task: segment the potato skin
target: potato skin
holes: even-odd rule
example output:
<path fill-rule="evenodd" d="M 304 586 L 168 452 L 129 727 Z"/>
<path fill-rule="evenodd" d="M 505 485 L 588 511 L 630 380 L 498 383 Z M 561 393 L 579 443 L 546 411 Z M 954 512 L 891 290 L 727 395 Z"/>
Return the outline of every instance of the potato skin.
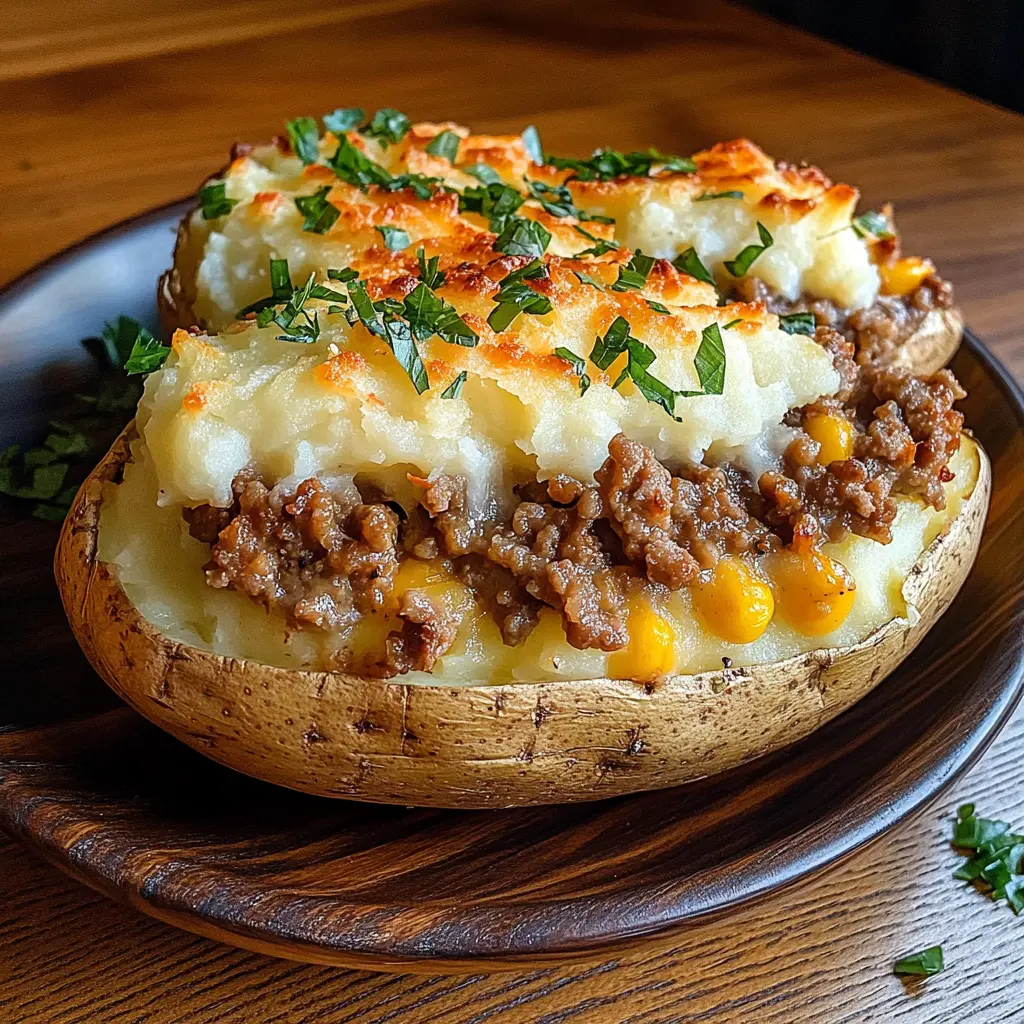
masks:
<path fill-rule="evenodd" d="M 246 774 L 311 794 L 374 802 L 436 807 L 487 808 L 583 801 L 672 786 L 720 772 L 799 740 L 837 715 L 873 688 L 912 650 L 959 590 L 976 556 L 988 504 L 991 480 L 988 459 L 978 445 L 978 481 L 945 534 L 935 539 L 909 574 L 903 592 L 921 613 L 915 625 L 893 619 L 863 641 L 845 649 L 821 649 L 773 664 L 668 678 L 653 685 L 606 679 L 473 687 L 422 686 L 334 673 L 288 670 L 212 654 L 166 638 L 141 617 L 119 585 L 113 568 L 95 559 L 102 487 L 118 479 L 135 431 L 131 424 L 82 486 L 65 523 L 56 552 L 55 571 L 64 606 L 75 635 L 94 668 L 121 697 L 151 721 L 209 757 Z"/>

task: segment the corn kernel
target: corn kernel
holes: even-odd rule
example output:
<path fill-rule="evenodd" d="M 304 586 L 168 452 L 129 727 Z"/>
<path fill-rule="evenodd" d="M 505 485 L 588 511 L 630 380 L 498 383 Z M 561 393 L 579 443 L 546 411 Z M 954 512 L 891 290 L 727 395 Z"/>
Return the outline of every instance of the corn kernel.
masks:
<path fill-rule="evenodd" d="M 674 670 L 676 663 L 675 645 L 676 633 L 674 625 L 645 602 L 637 602 L 631 609 L 628 622 L 630 639 L 626 648 L 611 655 L 608 661 L 608 671 L 612 678 L 627 678 L 637 680 L 649 680 L 669 674 Z"/>
<path fill-rule="evenodd" d="M 906 257 L 881 264 L 878 268 L 881 279 L 881 290 L 883 294 L 896 295 L 904 295 L 914 290 L 927 278 L 935 272 L 934 264 L 930 260 L 917 257 Z"/>
<path fill-rule="evenodd" d="M 696 617 L 709 632 L 730 643 L 747 644 L 761 636 L 771 621 L 774 611 L 774 599 L 770 587 L 756 576 L 742 560 L 737 558 L 726 558 L 719 561 L 708 580 L 699 582 L 691 589 L 693 606 Z"/>
<path fill-rule="evenodd" d="M 840 414 L 815 412 L 805 416 L 804 428 L 808 435 L 821 446 L 816 460 L 819 465 L 826 466 L 832 462 L 849 459 L 853 455 L 854 435 L 853 427 L 849 420 Z"/>
<path fill-rule="evenodd" d="M 849 614 L 855 598 L 855 583 L 843 565 L 815 548 L 805 553 L 783 552 L 774 558 L 770 569 L 775 585 L 775 596 L 780 616 L 793 628 L 806 635 L 817 636 L 831 633 L 843 623 Z"/>

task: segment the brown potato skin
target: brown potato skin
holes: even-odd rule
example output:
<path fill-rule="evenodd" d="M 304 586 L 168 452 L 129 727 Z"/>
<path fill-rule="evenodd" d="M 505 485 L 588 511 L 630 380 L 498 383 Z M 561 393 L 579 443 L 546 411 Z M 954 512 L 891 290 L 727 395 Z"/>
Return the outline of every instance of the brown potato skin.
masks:
<path fill-rule="evenodd" d="M 83 485 L 64 524 L 55 559 L 56 578 L 69 621 L 89 661 L 114 690 L 145 717 L 204 754 L 239 771 L 296 790 L 329 797 L 417 806 L 487 808 L 583 801 L 672 786 L 725 770 L 801 739 L 864 696 L 912 650 L 959 590 L 976 556 L 989 500 L 989 460 L 977 444 L 978 474 L 975 489 L 946 533 L 932 543 L 909 574 L 903 591 L 922 616 L 914 626 L 895 619 L 852 648 L 816 650 L 775 664 L 672 677 L 647 685 L 626 680 L 597 679 L 491 686 L 422 686 L 334 673 L 290 670 L 219 656 L 166 638 L 141 617 L 119 585 L 114 568 L 95 559 L 103 485 L 119 479 L 135 431 L 130 425 Z"/>

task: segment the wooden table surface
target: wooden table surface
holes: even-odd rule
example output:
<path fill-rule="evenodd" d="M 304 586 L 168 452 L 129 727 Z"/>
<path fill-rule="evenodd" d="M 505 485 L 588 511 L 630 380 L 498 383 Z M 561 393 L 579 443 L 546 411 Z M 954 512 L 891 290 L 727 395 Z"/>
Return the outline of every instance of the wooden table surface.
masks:
<path fill-rule="evenodd" d="M 90 0 L 70 19 L 67 6 L 8 0 L 0 56 L 0 184 L 6 199 L 0 227 L 0 282 L 62 247 L 125 216 L 190 192 L 207 172 L 223 163 L 231 141 L 267 139 L 290 117 L 350 105 L 399 107 L 416 119 L 455 119 L 484 130 L 510 131 L 533 121 L 551 150 L 583 153 L 600 144 L 686 153 L 721 138 L 750 135 L 775 156 L 821 164 L 833 177 L 859 184 L 869 205 L 894 199 L 908 250 L 930 255 L 955 283 L 969 323 L 1021 377 L 1024 367 L 1024 120 L 715 1 L 698 5 L 522 2 L 501 4 L 350 3 L 256 0 L 195 4 L 182 0 Z M 977 767 L 928 811 L 835 869 L 789 891 L 631 954 L 568 968 L 486 976 L 392 976 L 277 961 L 182 933 L 94 894 L 0 838 L 0 1021 L 36 1022 L 414 1022 L 732 1022 L 1024 1022 L 1024 921 L 952 880 L 957 858 L 944 841 L 955 805 L 973 798 L 985 813 L 1024 822 L 1024 716 L 1020 712 Z M 897 955 L 941 941 L 949 969 L 922 985 L 907 988 L 889 972 Z"/>

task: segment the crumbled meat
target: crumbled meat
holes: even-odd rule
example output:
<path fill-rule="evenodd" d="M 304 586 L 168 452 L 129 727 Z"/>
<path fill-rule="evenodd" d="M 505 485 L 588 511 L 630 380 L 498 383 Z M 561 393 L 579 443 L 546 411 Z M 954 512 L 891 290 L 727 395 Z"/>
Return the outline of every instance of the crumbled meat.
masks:
<path fill-rule="evenodd" d="M 352 624 L 359 615 L 381 609 L 392 591 L 397 566 L 397 515 L 386 506 L 355 504 L 332 493 L 317 478 L 310 478 L 291 495 L 279 488 L 269 489 L 259 480 L 248 480 L 236 488 L 234 505 L 217 516 L 206 506 L 190 512 L 190 532 L 201 539 L 209 538 L 212 524 L 228 519 L 213 543 L 206 577 L 212 587 L 238 589 L 268 608 L 281 608 L 294 624 L 334 631 Z"/>
<path fill-rule="evenodd" d="M 832 342 L 832 332 L 840 334 L 853 344 L 855 361 L 859 366 L 882 367 L 891 363 L 902 345 L 920 325 L 930 310 L 947 308 L 952 305 L 952 286 L 937 276 L 932 275 L 906 296 L 878 296 L 872 305 L 849 313 L 831 301 L 805 296 L 792 301 L 771 290 L 762 280 L 752 276 L 741 278 L 734 283 L 730 297 L 739 301 L 760 302 L 771 312 L 781 315 L 802 311 L 813 312 L 817 328 L 815 340 Z"/>
<path fill-rule="evenodd" d="M 528 636 L 536 624 L 541 602 L 529 594 L 508 569 L 477 554 L 470 554 L 457 562 L 457 572 L 459 579 L 473 591 L 478 601 L 489 613 L 499 626 L 504 642 L 510 646 L 516 646 Z"/>
<path fill-rule="evenodd" d="M 446 608 L 441 600 L 433 600 L 421 590 L 410 590 L 401 596 L 398 613 L 403 621 L 402 631 L 390 633 L 385 642 L 384 675 L 391 676 L 414 671 L 430 672 L 438 659 L 450 648 L 456 637 L 460 623 L 459 617 Z"/>

